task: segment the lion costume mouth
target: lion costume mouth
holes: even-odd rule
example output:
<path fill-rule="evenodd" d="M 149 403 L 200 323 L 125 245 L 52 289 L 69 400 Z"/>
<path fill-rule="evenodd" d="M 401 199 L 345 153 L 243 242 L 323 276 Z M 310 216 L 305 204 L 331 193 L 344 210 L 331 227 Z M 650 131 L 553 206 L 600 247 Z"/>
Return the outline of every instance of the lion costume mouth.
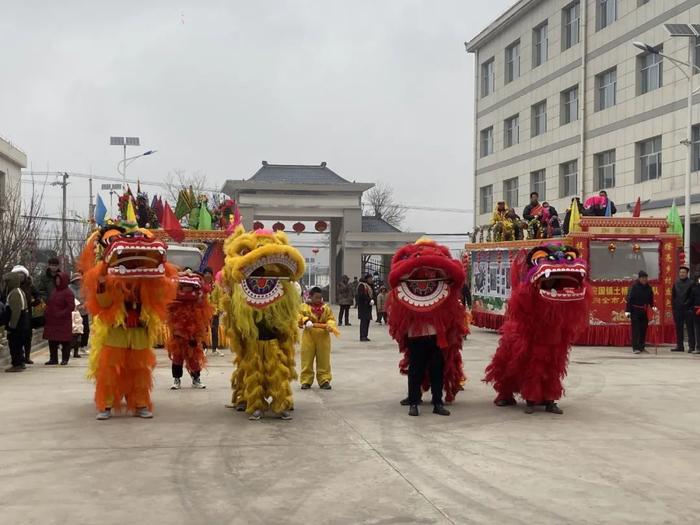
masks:
<path fill-rule="evenodd" d="M 202 278 L 197 274 L 190 271 L 179 272 L 177 279 L 178 284 L 177 299 L 180 301 L 195 301 L 202 297 Z"/>
<path fill-rule="evenodd" d="M 242 272 L 244 276 L 241 285 L 246 301 L 249 305 L 258 308 L 264 308 L 274 303 L 283 297 L 285 292 L 283 282 L 290 280 L 297 273 L 298 265 L 293 259 L 284 253 L 264 256 L 243 268 Z"/>
<path fill-rule="evenodd" d="M 445 273 L 442 269 L 421 267 L 414 270 L 407 278 L 400 281 L 397 295 L 398 299 L 406 303 L 410 307 L 424 311 L 427 311 L 437 307 L 449 297 L 450 293 L 450 287 Z"/>
<path fill-rule="evenodd" d="M 587 266 L 580 258 L 579 252 L 575 248 L 559 245 L 535 247 L 529 254 L 529 263 L 531 267 L 529 279 L 530 283 L 538 289 L 540 295 L 546 300 L 563 302 L 568 301 L 579 301 L 584 299 L 586 295 L 585 283 L 587 275 Z"/>
<path fill-rule="evenodd" d="M 161 240 L 144 237 L 122 237 L 111 242 L 105 254 L 105 261 L 108 266 L 108 274 L 113 276 L 131 278 L 137 277 L 141 278 L 160 277 L 165 276 L 166 246 Z"/>

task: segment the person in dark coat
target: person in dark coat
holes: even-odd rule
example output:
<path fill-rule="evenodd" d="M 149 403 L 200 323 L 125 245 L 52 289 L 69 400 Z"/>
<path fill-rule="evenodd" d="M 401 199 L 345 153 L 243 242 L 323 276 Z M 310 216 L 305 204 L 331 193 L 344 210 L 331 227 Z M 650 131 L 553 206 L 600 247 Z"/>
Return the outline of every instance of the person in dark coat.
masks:
<path fill-rule="evenodd" d="M 53 365 L 58 364 L 58 349 L 61 345 L 61 365 L 67 365 L 70 358 L 71 344 L 73 336 L 72 331 L 72 313 L 75 307 L 75 298 L 72 291 L 68 288 L 69 282 L 69 277 L 67 273 L 61 272 L 55 276 L 55 288 L 48 300 L 45 315 L 45 322 L 43 334 L 43 338 L 49 341 L 50 360 L 45 365 Z"/>
<path fill-rule="evenodd" d="M 349 322 L 349 312 L 354 300 L 353 288 L 347 275 L 343 275 L 341 281 L 337 284 L 336 291 L 336 300 L 340 307 L 338 318 L 338 326 L 343 325 L 343 317 L 345 326 L 351 326 Z"/>
<path fill-rule="evenodd" d="M 646 335 L 648 324 L 648 313 L 649 309 L 656 311 L 654 304 L 653 290 L 648 283 L 648 274 L 643 270 L 638 273 L 638 279 L 630 288 L 627 296 L 626 317 L 631 319 L 632 345 L 634 354 L 639 354 L 645 351 Z"/>
<path fill-rule="evenodd" d="M 604 190 L 600 190 L 599 195 L 599 196 L 603 197 L 610 202 L 611 214 L 611 216 L 615 215 L 618 212 L 614 203 L 611 199 L 609 199 L 607 192 Z M 603 207 L 603 217 L 605 214 L 605 210 Z"/>
<path fill-rule="evenodd" d="M 685 266 L 681 266 L 679 270 L 679 278 L 675 283 L 672 289 L 672 307 L 674 322 L 676 329 L 676 347 L 671 351 L 680 352 L 684 352 L 684 333 L 687 328 L 688 338 L 689 353 L 694 353 L 696 346 L 696 340 L 694 328 L 694 310 L 691 304 L 690 294 L 693 283 L 689 276 L 689 267 Z"/>
<path fill-rule="evenodd" d="M 360 341 L 365 342 L 371 341 L 368 337 L 369 326 L 372 319 L 372 312 L 374 304 L 373 279 L 372 274 L 368 274 L 360 280 L 358 285 L 356 299 L 358 311 L 358 317 L 360 321 Z"/>
<path fill-rule="evenodd" d="M 464 306 L 470 308 L 471 310 L 472 302 L 472 297 L 470 287 L 469 285 L 466 281 L 462 289 L 462 301 Z"/>
<path fill-rule="evenodd" d="M 30 322 L 27 313 L 27 303 L 25 295 L 21 288 L 21 274 L 18 272 L 9 272 L 2 277 L 3 293 L 5 297 L 5 308 L 10 311 L 5 313 L 9 318 L 6 326 L 7 338 L 11 359 L 11 366 L 4 371 L 9 372 L 22 372 L 26 367 L 24 360 L 23 343 L 26 338 L 26 332 L 31 332 Z"/>
<path fill-rule="evenodd" d="M 23 340 L 24 364 L 34 364 L 31 359 L 31 355 L 33 334 L 32 315 L 33 307 L 42 303 L 38 297 L 38 293 L 32 282 L 31 277 L 27 268 L 21 265 L 17 265 L 12 268 L 12 272 L 20 274 L 21 282 L 20 286 L 26 298 L 26 310 L 27 319 L 29 319 L 30 325 L 29 329 L 23 331 L 25 339 Z"/>
<path fill-rule="evenodd" d="M 41 274 L 37 283 L 37 289 L 39 298 L 45 303 L 46 303 L 55 290 L 55 278 L 60 272 L 60 264 L 58 258 L 53 257 L 48 260 L 48 264 L 47 268 L 43 274 Z"/>
<path fill-rule="evenodd" d="M 696 347 L 693 354 L 700 355 L 700 274 L 696 276 L 696 277 L 689 293 L 689 303 L 693 312 L 694 330 L 696 342 Z"/>

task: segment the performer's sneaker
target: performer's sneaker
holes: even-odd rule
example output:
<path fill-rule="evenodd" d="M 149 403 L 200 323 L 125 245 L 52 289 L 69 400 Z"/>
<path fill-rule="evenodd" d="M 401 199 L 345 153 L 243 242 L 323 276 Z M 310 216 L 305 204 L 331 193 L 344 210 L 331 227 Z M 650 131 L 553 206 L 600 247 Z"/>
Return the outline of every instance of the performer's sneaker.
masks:
<path fill-rule="evenodd" d="M 330 382 L 324 382 L 321 386 L 320 384 L 320 389 L 325 390 L 331 390 L 332 388 Z"/>
<path fill-rule="evenodd" d="M 496 399 L 494 402 L 495 405 L 501 407 L 509 406 L 513 406 L 517 404 L 516 400 L 515 399 L 511 397 L 511 398 L 500 399 Z"/>
<path fill-rule="evenodd" d="M 141 407 L 136 409 L 134 416 L 137 417 L 147 419 L 153 418 L 153 413 L 146 407 Z"/>
<path fill-rule="evenodd" d="M 192 381 L 192 388 L 199 389 L 204 389 L 207 387 L 201 383 L 201 379 L 199 378 L 194 378 Z"/>
<path fill-rule="evenodd" d="M 408 406 L 411 404 L 409 398 L 407 397 L 400 401 L 400 405 L 403 406 Z M 422 400 L 419 400 L 417 404 L 420 405 L 422 405 Z"/>
<path fill-rule="evenodd" d="M 96 420 L 107 420 L 111 418 L 111 409 L 106 409 L 106 410 L 98 412 L 96 416 Z"/>
<path fill-rule="evenodd" d="M 534 403 L 532 403 L 528 402 L 524 410 L 524 413 L 529 414 L 533 414 L 535 406 Z"/>
<path fill-rule="evenodd" d="M 218 350 L 217 348 L 216 353 L 217 355 L 224 358 L 225 354 L 222 350 Z"/>
<path fill-rule="evenodd" d="M 246 403 L 244 402 L 239 402 L 235 407 L 236 411 L 241 412 L 245 411 L 247 407 Z"/>
<path fill-rule="evenodd" d="M 560 408 L 558 406 L 555 402 L 551 402 L 553 403 L 548 403 L 545 408 L 546 412 L 547 412 L 560 415 L 563 414 L 563 410 Z"/>
<path fill-rule="evenodd" d="M 636 355 L 641 354 L 641 352 L 643 351 L 637 349 L 633 350 L 633 354 L 635 354 Z"/>
<path fill-rule="evenodd" d="M 450 415 L 450 411 L 445 408 L 442 404 L 435 404 L 433 409 L 433 413 L 439 415 L 444 416 L 448 416 Z"/>
<path fill-rule="evenodd" d="M 419 416 L 419 412 L 418 405 L 414 404 L 410 406 L 408 414 L 410 416 Z"/>
<path fill-rule="evenodd" d="M 311 385 L 309 384 L 302 384 L 301 386 L 301 390 L 306 390 L 311 388 Z"/>
<path fill-rule="evenodd" d="M 173 385 L 169 388 L 172 390 L 177 390 L 181 389 L 181 379 L 179 378 L 174 378 Z"/>
<path fill-rule="evenodd" d="M 280 419 L 285 420 L 292 420 L 293 418 L 290 412 L 288 411 L 283 411 L 279 413 L 279 415 Z"/>
<path fill-rule="evenodd" d="M 262 410 L 255 410 L 249 417 L 248 419 L 251 420 L 256 421 L 254 420 L 259 420 L 262 418 L 263 414 Z"/>

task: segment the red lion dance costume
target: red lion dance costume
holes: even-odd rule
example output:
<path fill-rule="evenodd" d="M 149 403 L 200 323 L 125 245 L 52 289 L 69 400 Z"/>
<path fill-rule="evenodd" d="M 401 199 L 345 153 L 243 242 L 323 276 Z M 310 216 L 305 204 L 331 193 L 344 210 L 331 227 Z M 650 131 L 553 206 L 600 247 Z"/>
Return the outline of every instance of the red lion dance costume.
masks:
<path fill-rule="evenodd" d="M 206 366 L 206 358 L 204 352 L 204 342 L 209 332 L 213 309 L 204 290 L 204 281 L 200 275 L 190 270 L 178 272 L 177 280 L 178 286 L 176 300 L 168 306 L 167 320 L 170 336 L 166 344 L 168 354 L 172 362 L 172 373 L 174 380 L 171 390 L 180 390 L 184 364 L 192 378 L 192 387 L 199 389 L 205 388 L 200 379 L 201 370 Z"/>
<path fill-rule="evenodd" d="M 125 398 L 127 410 L 142 418 L 152 418 L 152 405 L 150 393 L 152 386 L 152 371 L 155 367 L 156 360 L 152 344 L 161 322 L 165 318 L 167 306 L 175 297 L 175 267 L 166 262 L 166 244 L 152 236 L 148 230 L 111 225 L 102 228 L 91 235 L 81 256 L 80 264 L 83 272 L 82 292 L 89 312 L 92 316 L 91 347 L 88 376 L 96 381 L 95 402 L 99 412 L 97 418 L 102 420 L 111 418 L 111 410 L 119 411 Z"/>
<path fill-rule="evenodd" d="M 514 394 L 518 393 L 527 402 L 526 413 L 532 413 L 536 404 L 544 405 L 547 411 L 558 414 L 563 412 L 555 403 L 564 393 L 562 381 L 566 374 L 570 347 L 577 334 L 588 322 L 591 295 L 587 278 L 587 266 L 576 249 L 569 246 L 549 244 L 535 247 L 524 257 L 522 253 L 514 262 L 511 271 L 512 293 L 507 305 L 506 319 L 502 328 L 498 348 L 486 370 L 485 382 L 492 383 L 498 394 L 494 402 L 499 406 L 516 405 Z"/>
<path fill-rule="evenodd" d="M 446 402 L 452 402 L 466 380 L 462 367 L 461 349 L 464 336 L 468 333 L 465 308 L 460 299 L 465 277 L 464 269 L 460 262 L 452 258 L 448 248 L 426 239 L 421 239 L 414 244 L 406 246 L 397 251 L 393 258 L 389 280 L 391 291 L 387 303 L 387 310 L 390 335 L 398 342 L 400 351 L 403 355 L 399 367 L 402 374 L 408 375 L 409 396 L 400 403 L 410 406 L 409 415 L 418 415 L 417 405 L 421 403 L 421 390 L 431 389 L 434 412 L 441 415 L 450 415 L 441 402 L 444 388 Z"/>

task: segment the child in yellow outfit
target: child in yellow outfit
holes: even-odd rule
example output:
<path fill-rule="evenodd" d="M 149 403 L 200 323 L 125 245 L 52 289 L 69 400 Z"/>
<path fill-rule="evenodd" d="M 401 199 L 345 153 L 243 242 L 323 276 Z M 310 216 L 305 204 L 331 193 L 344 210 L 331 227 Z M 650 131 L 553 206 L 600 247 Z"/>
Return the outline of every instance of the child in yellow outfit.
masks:
<path fill-rule="evenodd" d="M 330 333 L 339 334 L 336 325 L 336 321 L 330 306 L 324 303 L 321 288 L 315 287 L 310 290 L 309 301 L 301 306 L 299 317 L 299 325 L 303 330 L 301 346 L 301 358 L 302 368 L 300 378 L 302 389 L 309 389 L 314 382 L 314 359 L 316 363 L 316 378 L 321 389 L 330 390 L 332 377 L 331 370 L 331 348 Z"/>

